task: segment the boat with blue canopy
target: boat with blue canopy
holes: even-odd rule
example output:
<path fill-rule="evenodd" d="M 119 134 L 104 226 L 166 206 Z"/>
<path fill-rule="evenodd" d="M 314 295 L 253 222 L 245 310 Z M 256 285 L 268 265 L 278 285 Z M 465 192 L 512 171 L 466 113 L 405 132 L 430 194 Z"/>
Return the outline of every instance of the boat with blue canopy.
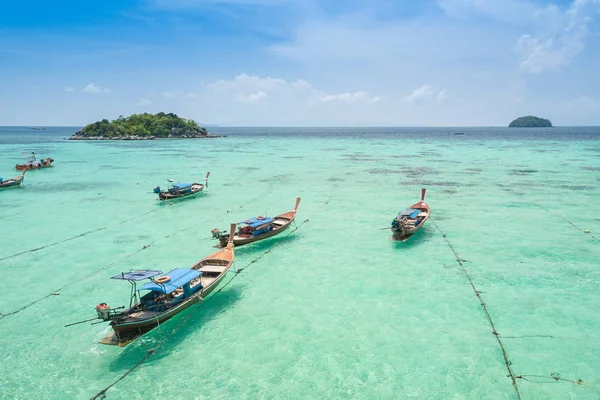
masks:
<path fill-rule="evenodd" d="M 185 197 L 196 194 L 200 192 L 206 187 L 208 187 L 208 179 L 211 172 L 207 172 L 204 184 L 200 183 L 195 183 L 179 182 L 168 178 L 169 186 L 166 190 L 161 190 L 160 185 L 153 189 L 154 193 L 158 194 L 159 200 L 170 200 Z"/>
<path fill-rule="evenodd" d="M 189 268 L 175 268 L 165 273 L 159 270 L 134 270 L 116 275 L 110 279 L 129 281 L 131 288 L 129 307 L 110 308 L 106 303 L 101 303 L 96 306 L 97 318 L 108 322 L 112 328 L 112 332 L 102 339 L 100 343 L 122 347 L 196 303 L 201 301 L 215 289 L 226 275 L 234 261 L 234 247 L 233 240 L 236 224 L 231 224 L 229 240 L 224 248 L 200 260 Z M 138 289 L 138 282 L 144 282 Z"/>
<path fill-rule="evenodd" d="M 21 186 L 24 180 L 24 177 L 26 170 L 23 170 L 22 174 L 20 176 L 4 180 L 1 176 L 0 179 L 0 189 L 4 188 L 15 187 Z"/>
<path fill-rule="evenodd" d="M 430 208 L 424 201 L 426 191 L 423 187 L 420 201 L 412 205 L 408 208 L 400 212 L 393 220 L 391 224 L 391 229 L 393 233 L 392 237 L 394 240 L 405 241 L 424 225 L 430 215 Z"/>
<path fill-rule="evenodd" d="M 278 215 L 274 217 L 262 216 L 253 217 L 242 221 L 237 224 L 237 230 L 233 239 L 234 246 L 239 246 L 278 235 L 289 228 L 294 221 L 301 198 L 297 197 L 293 210 Z M 226 245 L 227 241 L 227 232 L 215 228 L 211 232 L 214 238 L 219 240 L 221 247 Z"/>

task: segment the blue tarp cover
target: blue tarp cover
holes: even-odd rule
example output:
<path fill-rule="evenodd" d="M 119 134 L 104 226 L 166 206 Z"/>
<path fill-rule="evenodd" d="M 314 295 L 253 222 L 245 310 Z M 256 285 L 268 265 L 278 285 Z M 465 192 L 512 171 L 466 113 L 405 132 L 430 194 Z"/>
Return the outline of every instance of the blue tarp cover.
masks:
<path fill-rule="evenodd" d="M 149 282 L 143 285 L 138 291 L 145 290 L 150 290 L 168 294 L 202 274 L 201 272 L 187 268 L 180 269 L 174 269 L 163 275 L 170 277 L 170 281 L 164 284 L 160 284 L 153 282 Z"/>
<path fill-rule="evenodd" d="M 275 219 L 268 217 L 264 217 L 264 219 L 260 220 L 255 217 L 255 218 L 248 219 L 241 222 L 250 226 L 253 228 L 255 228 L 261 225 L 268 223 L 272 223 Z"/>
<path fill-rule="evenodd" d="M 118 275 L 111 277 L 111 279 L 128 280 L 138 281 L 162 274 L 162 271 L 158 270 L 134 270 L 122 273 Z"/>
<path fill-rule="evenodd" d="M 408 216 L 411 218 L 416 218 L 421 211 L 422 210 L 409 208 L 409 209 L 404 210 L 398 215 L 401 216 Z"/>
<path fill-rule="evenodd" d="M 182 189 L 191 187 L 191 184 L 187 183 L 183 183 L 177 182 L 177 183 L 172 184 L 173 188 L 179 189 Z"/>

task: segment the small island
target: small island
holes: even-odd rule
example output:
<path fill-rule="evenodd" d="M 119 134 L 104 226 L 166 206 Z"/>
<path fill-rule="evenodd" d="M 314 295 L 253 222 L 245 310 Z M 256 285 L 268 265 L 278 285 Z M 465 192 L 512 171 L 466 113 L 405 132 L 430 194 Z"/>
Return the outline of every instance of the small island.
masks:
<path fill-rule="evenodd" d="M 105 119 L 87 125 L 81 130 L 72 135 L 68 140 L 152 140 L 158 138 L 210 138 L 221 137 L 214 135 L 209 135 L 206 129 L 198 126 L 197 122 L 179 117 L 175 114 L 161 112 L 156 114 L 134 114 L 126 118 L 121 116 L 111 122 Z"/>
<path fill-rule="evenodd" d="M 512 121 L 509 125 L 509 127 L 548 127 L 552 127 L 552 124 L 550 120 L 533 116 L 524 116 L 516 119 Z"/>

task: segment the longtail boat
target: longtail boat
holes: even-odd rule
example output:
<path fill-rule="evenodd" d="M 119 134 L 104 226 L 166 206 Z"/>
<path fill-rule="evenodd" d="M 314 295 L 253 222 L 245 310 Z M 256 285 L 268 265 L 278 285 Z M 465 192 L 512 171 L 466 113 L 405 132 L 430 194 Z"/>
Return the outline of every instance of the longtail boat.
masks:
<path fill-rule="evenodd" d="M 26 170 L 23 170 L 22 174 L 20 176 L 12 178 L 5 180 L 4 181 L 2 177 L 0 177 L 0 189 L 3 188 L 16 187 L 21 186 L 22 183 L 24 179 L 24 177 Z"/>
<path fill-rule="evenodd" d="M 52 158 L 48 157 L 49 158 L 45 158 L 37 160 L 31 160 L 24 164 L 17 164 L 15 167 L 16 170 L 26 170 L 46 168 L 50 167 L 54 161 Z"/>
<path fill-rule="evenodd" d="M 112 309 L 105 303 L 101 303 L 96 306 L 97 318 L 105 321 L 109 321 L 113 331 L 98 343 L 123 347 L 147 332 L 196 303 L 200 302 L 216 288 L 227 273 L 234 261 L 234 247 L 233 240 L 236 224 L 231 224 L 231 233 L 226 247 L 200 260 L 189 268 L 175 268 L 164 274 L 158 270 L 134 270 L 116 275 L 112 279 L 128 281 L 131 285 L 130 306 L 122 311 L 116 311 L 125 307 Z M 149 280 L 138 289 L 137 281 Z"/>
<path fill-rule="evenodd" d="M 259 216 L 244 220 L 237 224 L 237 230 L 233 238 L 233 242 L 236 247 L 278 235 L 290 227 L 296 216 L 297 209 L 302 198 L 298 197 L 293 210 L 278 215 L 274 217 L 263 216 Z M 221 247 L 227 245 L 227 232 L 215 228 L 211 231 L 213 238 L 218 239 Z"/>
<path fill-rule="evenodd" d="M 167 190 L 161 190 L 160 186 L 157 186 L 153 191 L 159 196 L 159 200 L 170 200 L 185 197 L 196 194 L 200 192 L 206 187 L 208 187 L 208 178 L 211 172 L 207 172 L 204 184 L 200 183 L 188 183 L 176 182 L 173 180 L 167 180 L 171 183 Z"/>
<path fill-rule="evenodd" d="M 391 223 L 391 229 L 393 233 L 392 237 L 394 240 L 405 241 L 424 225 L 430 215 L 430 207 L 424 202 L 426 191 L 425 187 L 421 191 L 421 200 L 398 214 Z"/>

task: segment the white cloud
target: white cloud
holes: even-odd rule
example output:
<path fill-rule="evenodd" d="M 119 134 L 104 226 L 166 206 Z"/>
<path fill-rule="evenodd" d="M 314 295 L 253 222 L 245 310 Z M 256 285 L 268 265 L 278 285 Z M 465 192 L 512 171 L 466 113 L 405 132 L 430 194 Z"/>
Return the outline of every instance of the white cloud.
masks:
<path fill-rule="evenodd" d="M 149 99 L 145 98 L 141 98 L 138 102 L 134 103 L 134 105 L 139 106 L 144 106 L 148 105 L 152 103 Z"/>
<path fill-rule="evenodd" d="M 446 89 L 442 89 L 437 95 L 436 97 L 436 101 L 439 103 L 440 103 L 444 101 L 448 98 L 448 96 L 446 92 Z"/>
<path fill-rule="evenodd" d="M 361 91 L 350 93 L 348 92 L 340 94 L 321 94 L 319 98 L 320 101 L 325 102 L 337 101 L 349 103 L 354 102 L 360 101 L 371 102 L 377 102 L 381 100 L 380 96 L 370 97 L 367 92 Z"/>
<path fill-rule="evenodd" d="M 482 15 L 495 20 L 511 24 L 528 26 L 532 16 L 538 8 L 536 5 L 529 1 L 517 0 L 437 0 L 438 6 L 449 16 L 466 20 L 476 18 Z"/>
<path fill-rule="evenodd" d="M 339 102 L 343 103 L 366 102 L 376 102 L 382 99 L 378 96 L 370 96 L 366 91 L 351 92 L 336 94 L 332 94 L 318 90 L 305 80 L 299 80 L 292 82 L 288 82 L 284 80 L 269 77 L 263 78 L 256 76 L 250 76 L 246 74 L 240 74 L 232 80 L 219 80 L 205 86 L 208 90 L 223 93 L 231 93 L 234 99 L 242 102 L 251 103 L 266 99 L 268 97 L 273 97 L 274 99 L 294 97 L 305 102 L 305 104 L 312 104 L 326 102 Z"/>
<path fill-rule="evenodd" d="M 73 92 L 77 90 L 73 87 L 69 86 L 70 87 L 67 87 L 63 90 L 67 92 Z"/>
<path fill-rule="evenodd" d="M 425 84 L 420 87 L 413 90 L 410 94 L 405 97 L 405 101 L 412 104 L 427 101 L 433 99 L 437 102 L 440 103 L 446 100 L 449 97 L 446 93 L 446 89 L 439 90 L 434 88 L 431 84 Z"/>
<path fill-rule="evenodd" d="M 269 77 L 252 76 L 245 74 L 240 74 L 229 80 L 221 79 L 205 85 L 194 100 L 187 100 L 186 104 L 190 109 L 189 114 L 200 120 L 207 120 L 220 125 L 257 125 L 286 126 L 301 125 L 305 126 L 367 124 L 368 113 L 374 112 L 382 102 L 380 96 L 374 96 L 365 91 L 343 91 L 331 93 L 317 88 L 307 81 L 301 79 L 293 81 Z"/>
<path fill-rule="evenodd" d="M 258 92 L 246 95 L 240 94 L 236 95 L 236 100 L 250 103 L 259 101 L 266 98 L 267 94 L 263 91 L 258 91 Z"/>
<path fill-rule="evenodd" d="M 91 83 L 87 85 L 82 91 L 86 93 L 108 93 L 111 91 L 110 90 L 106 88 L 102 88 L 97 86 L 93 83 Z"/>
<path fill-rule="evenodd" d="M 410 103 L 414 103 L 426 100 L 433 96 L 433 88 L 430 84 L 426 84 L 414 90 L 406 97 L 406 101 Z"/>
<path fill-rule="evenodd" d="M 517 42 L 516 51 L 523 58 L 520 64 L 527 72 L 539 73 L 545 70 L 557 69 L 571 63 L 576 56 L 585 49 L 587 39 L 590 34 L 588 25 L 592 20 L 590 15 L 597 14 L 600 9 L 600 0 L 574 0 L 569 8 L 564 11 L 554 5 L 535 11 L 532 23 L 538 26 L 538 33 L 533 35 L 529 34 L 522 35 Z"/>

